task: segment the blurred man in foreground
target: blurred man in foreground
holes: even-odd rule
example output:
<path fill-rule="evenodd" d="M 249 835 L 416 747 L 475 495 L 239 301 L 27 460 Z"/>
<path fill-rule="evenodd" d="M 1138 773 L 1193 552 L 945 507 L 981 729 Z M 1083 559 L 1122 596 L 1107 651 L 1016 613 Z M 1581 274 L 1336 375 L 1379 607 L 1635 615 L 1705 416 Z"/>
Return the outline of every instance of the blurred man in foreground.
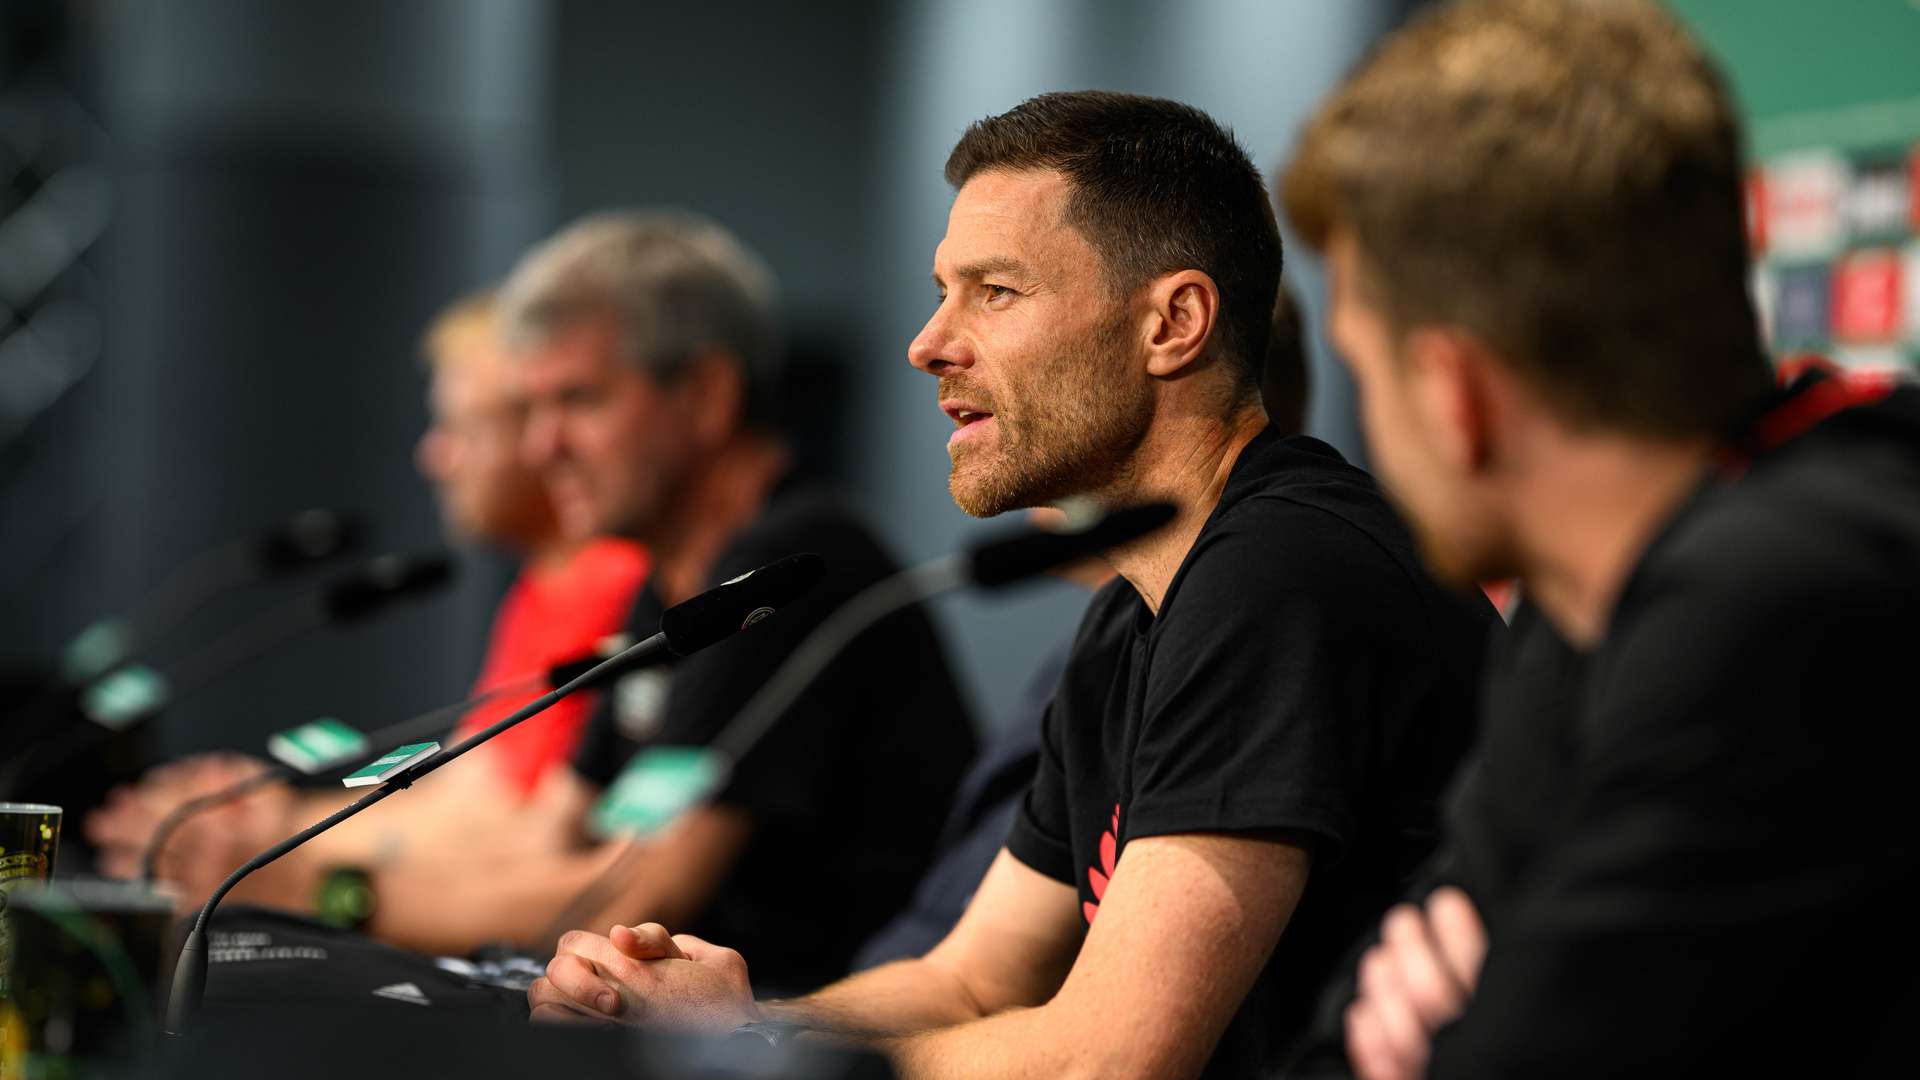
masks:
<path fill-rule="evenodd" d="M 496 614 L 475 695 L 511 684 L 593 648 L 600 639 L 619 630 L 647 569 L 644 550 L 626 541 L 598 539 L 564 525 L 537 474 L 520 460 L 526 408 L 515 391 L 516 375 L 499 341 L 492 297 L 476 296 L 457 302 L 437 318 L 422 342 L 430 373 L 430 426 L 418 442 L 416 465 L 432 483 L 446 531 L 459 541 L 495 547 L 522 558 L 521 570 Z M 242 888 L 240 897 L 301 911 L 323 903 L 379 866 L 453 846 L 494 851 L 551 847 L 555 837 L 524 825 L 548 815 L 524 813 L 530 801 L 558 797 L 554 784 L 580 740 L 593 698 L 569 699 L 477 751 L 473 767 L 437 773 L 401 800 L 329 832 Z M 157 877 L 180 884 L 188 900 L 202 897 L 242 860 L 343 805 L 348 799 L 338 788 L 305 792 L 282 783 L 200 815 L 174 834 L 158 855 Z M 118 792 L 87 824 L 109 874 L 137 874 L 157 824 L 179 803 L 229 786 L 268 767 L 242 755 L 208 755 L 158 769 L 139 786 Z M 458 725 L 455 740 L 482 729 L 539 694 L 538 688 L 506 693 L 472 710 Z"/>
<path fill-rule="evenodd" d="M 1632 1075 L 1649 1071 L 1879 1076 L 1910 1068 L 1907 1034 L 1917 1001 L 1911 908 L 1920 862 L 1911 816 L 1912 714 L 1909 669 L 1920 648 L 1920 395 L 1885 379 L 1819 372 L 1773 391 L 1748 292 L 1738 129 L 1725 87 L 1700 49 L 1653 3 L 1490 0 L 1435 9 L 1386 41 L 1312 119 L 1282 185 L 1291 220 L 1331 263 L 1333 335 L 1358 383 L 1373 459 L 1437 571 L 1460 581 L 1518 575 L 1529 598 L 1491 666 L 1482 750 L 1450 809 L 1451 887 L 1392 913 L 1361 968 L 1345 1031 L 1352 1064 L 1366 1077 Z"/>
<path fill-rule="evenodd" d="M 908 352 L 912 364 L 939 379 L 939 405 L 952 422 L 950 492 L 964 511 L 983 516 L 1085 495 L 1120 504 L 1162 498 L 1179 509 L 1168 529 L 1108 555 L 1121 577 L 1095 597 L 1044 725 L 1040 770 L 1002 850 L 956 927 L 925 957 L 882 966 L 795 1001 L 756 1003 L 741 953 L 654 925 L 572 935 L 531 993 L 536 1018 L 621 1020 L 723 1030 L 766 1019 L 741 1037 L 787 1038 L 796 1026 L 874 1040 L 906 1076 L 1247 1076 L 1272 1063 L 1296 1030 L 1340 947 L 1383 909 L 1430 843 L 1434 798 L 1467 739 L 1471 680 L 1493 613 L 1435 589 L 1416 567 L 1410 543 L 1366 478 L 1321 442 L 1271 431 L 1258 390 L 1281 266 L 1277 228 L 1259 176 L 1232 138 L 1201 112 L 1173 102 L 1103 92 L 1044 95 L 968 129 L 946 166 L 957 194 L 933 268 L 940 304 Z"/>

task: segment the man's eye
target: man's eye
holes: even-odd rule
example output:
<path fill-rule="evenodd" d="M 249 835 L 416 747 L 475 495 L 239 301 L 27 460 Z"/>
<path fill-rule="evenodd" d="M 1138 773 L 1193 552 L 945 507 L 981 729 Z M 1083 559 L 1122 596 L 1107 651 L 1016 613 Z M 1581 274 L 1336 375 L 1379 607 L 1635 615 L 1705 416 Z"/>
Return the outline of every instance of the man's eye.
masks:
<path fill-rule="evenodd" d="M 993 300 L 1014 295 L 1014 290 L 1007 286 L 989 283 L 983 285 L 988 300 Z"/>

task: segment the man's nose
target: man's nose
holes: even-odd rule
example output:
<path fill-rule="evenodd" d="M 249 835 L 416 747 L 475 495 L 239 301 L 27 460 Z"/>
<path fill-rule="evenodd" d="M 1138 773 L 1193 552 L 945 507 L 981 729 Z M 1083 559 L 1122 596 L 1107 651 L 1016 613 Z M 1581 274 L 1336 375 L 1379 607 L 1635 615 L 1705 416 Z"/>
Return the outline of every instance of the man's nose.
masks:
<path fill-rule="evenodd" d="M 523 464 L 531 468 L 538 469 L 550 465 L 560 457 L 563 444 L 561 426 L 557 418 L 547 411 L 535 409 L 531 411 L 527 417 L 520 441 L 520 456 Z"/>
<path fill-rule="evenodd" d="M 972 367 L 971 351 L 956 332 L 955 320 L 949 313 L 949 305 L 943 302 L 909 346 L 908 357 L 913 367 L 932 375 L 941 376 Z"/>

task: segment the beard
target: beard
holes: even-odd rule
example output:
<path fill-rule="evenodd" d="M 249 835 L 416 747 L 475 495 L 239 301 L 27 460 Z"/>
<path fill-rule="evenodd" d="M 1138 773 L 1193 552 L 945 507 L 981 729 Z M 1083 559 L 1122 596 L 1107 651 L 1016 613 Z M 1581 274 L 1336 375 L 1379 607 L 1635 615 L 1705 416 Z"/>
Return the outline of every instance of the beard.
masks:
<path fill-rule="evenodd" d="M 990 397 L 958 376 L 941 380 L 940 397 L 962 397 L 992 412 L 996 429 L 990 445 L 964 444 L 952 449 L 949 491 L 959 509 L 973 517 L 989 517 L 1011 510 L 1052 504 L 1072 496 L 1098 494 L 1120 484 L 1133 468 L 1135 453 L 1150 426 L 1153 413 L 1152 389 L 1143 382 L 1126 378 L 1115 370 L 1115 358 L 1124 348 L 1126 324 L 1124 312 L 1099 331 L 1039 363 L 1009 370 L 1003 387 Z"/>

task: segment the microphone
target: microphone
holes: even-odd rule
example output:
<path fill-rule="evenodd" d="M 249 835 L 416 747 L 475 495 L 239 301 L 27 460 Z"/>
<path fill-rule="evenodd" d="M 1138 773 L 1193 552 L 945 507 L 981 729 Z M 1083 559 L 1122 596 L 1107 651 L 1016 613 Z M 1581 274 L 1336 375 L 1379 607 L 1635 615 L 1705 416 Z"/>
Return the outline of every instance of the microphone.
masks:
<path fill-rule="evenodd" d="M 820 555 L 809 553 L 789 556 L 764 567 L 743 574 L 669 609 L 662 615 L 661 628 L 672 651 L 682 657 L 756 624 L 816 585 L 824 574 L 825 562 Z"/>
<path fill-rule="evenodd" d="M 167 1012 L 166 1031 L 181 1034 L 204 993 L 207 972 L 206 927 L 219 902 L 250 873 L 273 862 L 313 838 L 366 809 L 575 692 L 603 685 L 632 671 L 667 658 L 682 658 L 761 622 L 802 595 L 824 574 L 825 562 L 816 554 L 795 555 L 737 578 L 664 612 L 661 630 L 530 703 L 450 749 L 440 751 L 383 777 L 378 787 L 315 824 L 248 860 L 215 889 L 199 912 L 177 958 Z"/>
<path fill-rule="evenodd" d="M 267 534 L 257 545 L 255 562 L 269 574 L 284 574 L 330 559 L 351 549 L 356 544 L 360 528 L 354 519 L 337 511 L 325 509 L 309 509 L 301 512 Z"/>
<path fill-rule="evenodd" d="M 432 709 L 365 735 L 335 720 L 320 720 L 271 736 L 267 750 L 277 763 L 225 787 L 181 803 L 159 821 L 142 854 L 139 882 L 153 881 L 159 855 L 172 835 L 191 818 L 272 783 L 339 771 L 341 767 L 364 756 L 369 747 L 383 747 L 390 750 L 443 730 L 447 721 L 496 698 L 540 686 L 553 687 L 567 684 L 631 645 L 628 635 L 618 634 L 606 638 L 597 648 L 561 661 L 536 674 L 515 678 L 458 702 Z"/>
<path fill-rule="evenodd" d="M 453 563 L 447 553 L 436 551 L 411 556 L 398 553 L 388 553 L 369 561 L 353 573 L 330 584 L 321 597 L 320 606 L 328 622 L 347 623 L 362 619 L 396 600 L 436 589 L 448 583 L 453 575 Z"/>

